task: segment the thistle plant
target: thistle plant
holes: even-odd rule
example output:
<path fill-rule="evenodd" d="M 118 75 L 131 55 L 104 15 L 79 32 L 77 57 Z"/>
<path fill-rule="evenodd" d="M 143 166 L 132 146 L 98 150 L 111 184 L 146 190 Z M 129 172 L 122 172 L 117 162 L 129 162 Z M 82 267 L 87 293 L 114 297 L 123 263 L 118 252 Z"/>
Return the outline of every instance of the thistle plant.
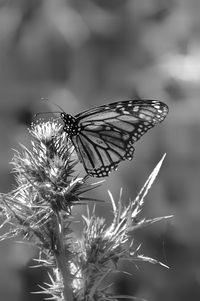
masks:
<path fill-rule="evenodd" d="M 156 264 L 163 264 L 151 258 L 140 253 L 140 246 L 134 244 L 134 230 L 170 217 L 168 216 L 151 219 L 141 219 L 140 215 L 146 195 L 157 175 L 164 159 L 164 155 L 153 171 L 137 196 L 134 200 L 129 200 L 128 205 L 123 204 L 122 189 L 117 203 L 109 191 L 113 218 L 111 223 L 108 227 L 105 219 L 96 216 L 95 207 L 91 213 L 87 204 L 96 199 L 87 198 L 87 191 L 94 189 L 99 183 L 90 184 L 88 176 L 78 177 L 76 169 L 78 161 L 72 143 L 58 120 L 51 119 L 47 122 L 39 121 L 31 126 L 29 130 L 32 146 L 30 150 L 21 144 L 21 151 L 14 151 L 14 156 L 12 160 L 13 170 L 16 180 L 16 188 L 8 194 L 1 194 L 0 202 L 3 233 L 0 238 L 2 240 L 21 235 L 23 239 L 38 247 L 40 256 L 36 260 L 38 266 L 48 267 L 50 271 L 49 276 L 49 283 L 39 284 L 39 293 L 48 294 L 50 300 L 65 301 L 90 301 L 117 300 L 121 298 L 128 298 L 135 301 L 134 296 L 116 295 L 112 291 L 111 285 L 105 285 L 105 278 L 114 273 L 118 273 L 118 264 L 120 260 L 127 260 L 132 262 L 147 261 Z M 82 216 L 83 228 L 82 236 L 78 239 L 73 230 L 74 217 L 73 208 L 82 205 L 87 206 L 87 216 Z"/>

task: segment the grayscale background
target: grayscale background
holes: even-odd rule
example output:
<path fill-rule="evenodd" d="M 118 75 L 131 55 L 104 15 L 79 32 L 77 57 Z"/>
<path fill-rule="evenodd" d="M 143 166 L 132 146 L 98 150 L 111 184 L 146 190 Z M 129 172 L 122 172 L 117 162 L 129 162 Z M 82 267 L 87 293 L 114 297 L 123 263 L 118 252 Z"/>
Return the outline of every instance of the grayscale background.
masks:
<path fill-rule="evenodd" d="M 117 293 L 129 294 L 152 301 L 200 301 L 200 69 L 200 0 L 194 0 L 62 0 L 0 0 L 0 192 L 10 192 L 15 182 L 10 163 L 13 153 L 12 148 L 20 149 L 19 142 L 30 148 L 30 137 L 27 128 L 33 120 L 35 112 L 58 111 L 54 103 L 60 105 L 67 113 L 74 114 L 91 107 L 119 100 L 145 98 L 162 100 L 169 105 L 170 113 L 164 122 L 146 134 L 135 146 L 136 150 L 133 161 L 121 163 L 117 172 L 113 172 L 103 185 L 95 191 L 95 197 L 103 198 L 107 202 L 98 206 L 98 214 L 106 217 L 109 223 L 111 213 L 107 191 L 109 188 L 117 201 L 122 186 L 124 201 L 135 197 L 155 165 L 166 151 L 167 155 L 158 177 L 146 199 L 143 216 L 149 218 L 173 214 L 174 218 L 169 221 L 162 222 L 138 231 L 135 235 L 136 245 L 142 242 L 142 253 L 157 259 L 168 265 L 169 269 L 147 263 L 138 264 L 138 269 L 133 265 L 123 263 L 123 268 L 132 275 L 119 276 L 114 280 Z M 28 266 L 35 264 L 31 259 L 37 256 L 37 250 L 11 240 L 0 243 L 0 301 L 36 301 L 43 300 L 44 296 L 29 294 L 38 290 L 37 285 L 48 281 L 47 271 L 32 269 Z M 49 98 L 45 103 L 41 98 Z M 78 214 L 85 210 L 81 207 Z M 51 116 L 45 115 L 46 120 Z"/>

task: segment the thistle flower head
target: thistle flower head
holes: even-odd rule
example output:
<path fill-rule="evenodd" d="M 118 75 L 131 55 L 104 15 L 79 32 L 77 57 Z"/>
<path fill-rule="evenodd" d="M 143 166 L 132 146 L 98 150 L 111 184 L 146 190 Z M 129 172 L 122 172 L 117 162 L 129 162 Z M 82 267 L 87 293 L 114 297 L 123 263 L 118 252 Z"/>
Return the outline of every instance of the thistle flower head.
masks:
<path fill-rule="evenodd" d="M 32 149 L 28 150 L 25 146 L 21 145 L 22 151 L 16 151 L 12 160 L 13 170 L 17 183 L 17 187 L 10 193 L 6 195 L 2 195 L 1 202 L 4 216 L 7 222 L 12 223 L 12 228 L 7 235 L 9 237 L 20 232 L 27 236 L 33 235 L 43 242 L 49 247 L 52 242 L 52 229 L 49 223 L 49 218 L 53 215 L 55 211 L 60 211 L 64 210 L 70 221 L 71 217 L 70 214 L 72 206 L 84 200 L 82 193 L 90 189 L 89 184 L 87 184 L 87 177 L 83 178 L 79 178 L 74 175 L 77 160 L 74 153 L 74 148 L 66 133 L 62 129 L 62 125 L 57 121 L 52 119 L 46 122 L 39 121 L 31 126 L 29 131 L 32 137 Z"/>

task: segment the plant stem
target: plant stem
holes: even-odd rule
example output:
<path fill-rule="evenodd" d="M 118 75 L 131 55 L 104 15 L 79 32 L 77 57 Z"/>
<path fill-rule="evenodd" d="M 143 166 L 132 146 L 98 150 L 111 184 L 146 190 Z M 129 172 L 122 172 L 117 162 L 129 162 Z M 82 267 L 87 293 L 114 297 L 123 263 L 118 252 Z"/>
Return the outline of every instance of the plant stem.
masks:
<path fill-rule="evenodd" d="M 63 296 L 65 301 L 74 301 L 72 288 L 70 284 L 71 276 L 66 256 L 63 241 L 64 243 L 63 234 L 63 230 L 62 219 L 59 212 L 57 210 L 55 213 L 55 238 L 54 253 L 57 265 L 58 271 L 62 278 L 63 284 Z"/>

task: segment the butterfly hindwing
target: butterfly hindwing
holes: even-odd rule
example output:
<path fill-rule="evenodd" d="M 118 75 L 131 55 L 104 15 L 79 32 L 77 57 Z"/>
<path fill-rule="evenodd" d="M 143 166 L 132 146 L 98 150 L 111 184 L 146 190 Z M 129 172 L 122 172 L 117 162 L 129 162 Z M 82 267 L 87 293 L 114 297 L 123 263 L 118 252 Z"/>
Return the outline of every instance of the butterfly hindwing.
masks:
<path fill-rule="evenodd" d="M 93 175 L 99 177 L 107 176 L 111 170 L 116 169 L 120 161 L 127 159 L 132 159 L 134 148 L 130 143 L 130 147 L 127 147 L 127 142 L 125 139 L 123 142 L 123 135 L 119 132 L 115 132 L 114 137 L 110 135 L 111 131 L 95 132 L 91 130 L 83 130 L 78 136 L 73 138 L 73 142 L 76 148 L 82 162 L 88 174 Z"/>
<path fill-rule="evenodd" d="M 71 128 L 69 134 L 74 145 L 77 153 L 86 170 L 87 173 L 93 176 L 100 177 L 108 176 L 109 172 L 117 167 L 120 162 L 127 159 L 130 160 L 133 158 L 134 149 L 133 145 L 141 136 L 158 123 L 162 122 L 168 113 L 168 108 L 164 103 L 153 100 L 143 100 L 135 101 L 131 100 L 129 101 L 117 102 L 87 110 L 75 116 L 76 123 Z M 66 123 L 66 118 L 62 118 Z"/>

